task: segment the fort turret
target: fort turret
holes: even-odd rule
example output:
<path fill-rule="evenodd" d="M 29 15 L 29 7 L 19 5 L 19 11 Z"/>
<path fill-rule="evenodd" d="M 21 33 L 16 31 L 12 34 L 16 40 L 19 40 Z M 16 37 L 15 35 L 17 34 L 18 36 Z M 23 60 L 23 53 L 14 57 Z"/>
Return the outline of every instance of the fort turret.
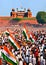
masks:
<path fill-rule="evenodd" d="M 32 13 L 30 9 L 27 10 L 27 14 L 28 16 L 26 17 L 31 18 L 32 17 Z"/>
<path fill-rule="evenodd" d="M 16 13 L 14 7 L 10 13 L 10 16 L 14 18 L 16 18 Z"/>

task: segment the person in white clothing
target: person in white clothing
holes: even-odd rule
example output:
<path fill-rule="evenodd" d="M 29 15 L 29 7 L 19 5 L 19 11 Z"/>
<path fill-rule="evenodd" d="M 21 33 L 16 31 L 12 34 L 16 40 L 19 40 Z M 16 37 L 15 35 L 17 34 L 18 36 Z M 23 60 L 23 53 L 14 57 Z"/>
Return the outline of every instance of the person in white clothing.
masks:
<path fill-rule="evenodd" d="M 45 65 L 45 58 L 44 60 L 42 55 L 41 57 L 41 58 L 40 62 L 41 60 L 40 65 Z"/>
<path fill-rule="evenodd" d="M 23 62 L 21 58 L 19 58 L 19 64 L 17 65 L 23 65 Z"/>
<path fill-rule="evenodd" d="M 29 65 L 34 65 L 31 63 L 29 63 Z"/>
<path fill-rule="evenodd" d="M 36 59 L 33 53 L 33 65 L 36 65 Z"/>

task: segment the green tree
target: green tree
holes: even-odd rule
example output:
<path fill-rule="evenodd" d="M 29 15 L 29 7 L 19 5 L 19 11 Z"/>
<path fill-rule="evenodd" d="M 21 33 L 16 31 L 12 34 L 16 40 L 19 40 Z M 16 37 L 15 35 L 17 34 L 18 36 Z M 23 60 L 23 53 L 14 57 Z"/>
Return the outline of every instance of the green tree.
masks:
<path fill-rule="evenodd" d="M 46 22 L 46 12 L 42 11 L 40 12 L 38 12 L 36 16 L 36 18 L 38 22 L 38 23 L 45 24 Z"/>

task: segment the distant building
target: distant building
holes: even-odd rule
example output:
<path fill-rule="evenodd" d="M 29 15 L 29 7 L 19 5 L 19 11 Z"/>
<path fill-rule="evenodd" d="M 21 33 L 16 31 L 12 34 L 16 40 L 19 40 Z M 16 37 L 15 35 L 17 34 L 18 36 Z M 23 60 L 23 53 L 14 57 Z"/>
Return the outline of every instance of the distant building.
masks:
<path fill-rule="evenodd" d="M 24 11 L 18 11 L 18 9 L 17 7 L 17 12 L 15 12 L 15 9 L 12 9 L 11 13 L 10 11 L 10 16 L 14 18 L 22 18 L 26 17 L 31 18 L 32 17 L 32 13 L 29 8 L 26 13 L 25 8 Z"/>

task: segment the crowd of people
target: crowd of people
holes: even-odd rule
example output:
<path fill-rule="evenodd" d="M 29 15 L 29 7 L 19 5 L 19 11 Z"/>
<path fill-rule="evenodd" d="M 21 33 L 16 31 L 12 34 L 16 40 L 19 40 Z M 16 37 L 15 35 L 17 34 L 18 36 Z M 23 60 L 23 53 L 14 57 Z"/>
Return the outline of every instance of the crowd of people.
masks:
<path fill-rule="evenodd" d="M 28 43 L 27 41 L 26 42 L 24 37 L 23 34 L 21 33 L 21 36 L 20 33 L 19 33 L 20 31 L 16 31 L 18 33 L 18 35 L 15 35 L 13 34 L 15 38 L 18 42 L 20 44 L 21 48 L 16 51 L 14 48 L 14 47 L 11 46 L 10 43 L 8 42 L 8 40 L 7 41 L 8 37 L 5 35 L 3 34 L 0 36 L 0 46 L 2 45 L 3 47 L 4 45 L 7 46 L 11 52 L 13 53 L 13 55 L 15 55 L 18 62 L 18 65 L 46 65 L 46 31 L 43 30 L 42 31 L 36 31 L 36 32 L 32 31 L 33 34 L 34 34 L 35 37 L 36 37 L 36 39 L 35 42 L 33 43 L 29 41 Z M 3 58 L 0 56 L 0 58 Z M 6 65 L 7 63 L 5 64 Z M 1 48 L 0 49 L 1 50 Z M 1 54 L 0 54 L 1 55 Z M 6 62 L 6 61 L 5 61 Z"/>

